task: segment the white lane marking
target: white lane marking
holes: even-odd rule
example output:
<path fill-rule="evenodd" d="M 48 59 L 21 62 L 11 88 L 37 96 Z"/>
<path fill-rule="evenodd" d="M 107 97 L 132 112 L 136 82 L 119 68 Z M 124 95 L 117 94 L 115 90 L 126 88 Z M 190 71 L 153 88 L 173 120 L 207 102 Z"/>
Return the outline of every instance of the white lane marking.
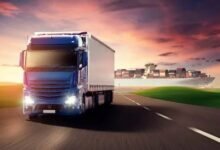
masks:
<path fill-rule="evenodd" d="M 220 143 L 220 138 L 208 133 L 193 127 L 189 127 L 189 129 L 199 134 L 204 136 L 217 142 Z"/>
<path fill-rule="evenodd" d="M 131 101 L 135 103 L 135 101 L 131 100 Z"/>
<path fill-rule="evenodd" d="M 136 104 L 136 105 L 141 106 L 141 104 L 131 99 L 126 96 L 124 96 L 125 98 L 131 101 Z"/>
<path fill-rule="evenodd" d="M 150 108 L 149 108 L 145 106 L 143 108 L 146 110 L 150 111 Z"/>
<path fill-rule="evenodd" d="M 141 104 L 137 102 L 136 103 L 135 101 L 136 105 L 141 106 Z"/>
<path fill-rule="evenodd" d="M 131 101 L 132 102 L 137 103 L 135 101 L 131 99 L 126 96 L 122 96 L 125 98 Z"/>
<path fill-rule="evenodd" d="M 125 98 L 139 106 L 141 106 L 141 104 L 137 102 L 132 99 L 128 98 L 130 97 L 124 96 L 123 97 Z M 149 108 L 145 106 L 143 108 L 146 110 L 150 111 L 150 108 Z"/>
<path fill-rule="evenodd" d="M 171 118 L 167 116 L 157 112 L 156 114 L 161 117 L 168 120 L 173 120 Z"/>

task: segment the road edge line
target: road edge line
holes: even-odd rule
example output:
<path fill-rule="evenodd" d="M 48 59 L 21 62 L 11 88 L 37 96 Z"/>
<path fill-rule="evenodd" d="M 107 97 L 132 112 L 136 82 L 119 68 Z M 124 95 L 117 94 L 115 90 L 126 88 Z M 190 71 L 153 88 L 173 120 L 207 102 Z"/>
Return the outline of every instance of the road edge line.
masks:
<path fill-rule="evenodd" d="M 190 128 L 190 130 L 195 132 L 206 137 L 215 141 L 219 143 L 220 143 L 220 138 L 216 136 L 213 135 L 201 130 L 194 127 L 188 127 L 189 130 Z"/>

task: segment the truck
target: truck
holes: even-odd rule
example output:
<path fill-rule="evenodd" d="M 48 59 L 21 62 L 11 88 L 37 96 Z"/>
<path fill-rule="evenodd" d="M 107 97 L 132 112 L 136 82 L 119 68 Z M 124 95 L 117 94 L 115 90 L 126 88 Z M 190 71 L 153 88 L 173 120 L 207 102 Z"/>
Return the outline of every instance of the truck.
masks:
<path fill-rule="evenodd" d="M 114 79 L 114 57 L 115 51 L 103 42 L 88 32 L 36 32 L 28 39 L 27 48 L 20 53 L 20 65 L 22 68 L 24 73 L 23 80 L 23 113 L 27 119 L 31 119 L 35 118 L 39 115 L 47 114 L 64 115 L 79 115 L 85 113 L 87 110 L 96 108 L 100 105 L 109 105 L 113 102 Z"/>

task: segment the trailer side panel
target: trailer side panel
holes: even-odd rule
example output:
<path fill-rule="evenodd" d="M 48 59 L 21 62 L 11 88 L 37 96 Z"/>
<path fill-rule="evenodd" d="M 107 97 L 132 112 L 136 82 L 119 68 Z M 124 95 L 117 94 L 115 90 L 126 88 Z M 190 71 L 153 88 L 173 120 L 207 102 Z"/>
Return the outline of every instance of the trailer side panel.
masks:
<path fill-rule="evenodd" d="M 93 36 L 90 36 L 88 42 L 88 56 L 89 54 L 88 61 L 88 85 L 89 91 L 98 91 L 109 90 L 113 90 L 114 82 L 114 51 L 109 47 L 103 43 Z"/>

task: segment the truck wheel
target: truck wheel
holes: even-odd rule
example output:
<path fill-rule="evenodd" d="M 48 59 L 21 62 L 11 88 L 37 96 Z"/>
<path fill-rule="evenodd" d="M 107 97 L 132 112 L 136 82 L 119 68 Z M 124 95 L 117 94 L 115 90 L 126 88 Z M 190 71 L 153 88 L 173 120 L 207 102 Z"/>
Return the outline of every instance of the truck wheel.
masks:
<path fill-rule="evenodd" d="M 29 121 L 37 119 L 37 117 L 39 116 L 35 115 L 31 114 L 33 115 L 25 115 L 25 119 Z"/>
<path fill-rule="evenodd" d="M 105 106 L 109 105 L 109 94 L 107 90 L 104 94 L 104 105 L 107 105 Z"/>
<path fill-rule="evenodd" d="M 82 103 L 80 107 L 80 112 L 81 114 L 85 113 L 86 109 L 85 102 L 85 95 L 83 95 L 82 98 Z"/>
<path fill-rule="evenodd" d="M 92 109 L 96 108 L 95 96 L 93 94 L 91 95 L 92 97 Z"/>
<path fill-rule="evenodd" d="M 105 105 L 108 105 L 112 103 L 112 91 L 109 91 L 105 92 Z"/>
<path fill-rule="evenodd" d="M 110 105 L 113 101 L 113 91 L 110 91 L 109 93 Z"/>
<path fill-rule="evenodd" d="M 99 104 L 98 103 L 98 94 L 94 93 L 93 93 L 92 97 L 93 97 L 94 108 L 97 108 Z"/>

